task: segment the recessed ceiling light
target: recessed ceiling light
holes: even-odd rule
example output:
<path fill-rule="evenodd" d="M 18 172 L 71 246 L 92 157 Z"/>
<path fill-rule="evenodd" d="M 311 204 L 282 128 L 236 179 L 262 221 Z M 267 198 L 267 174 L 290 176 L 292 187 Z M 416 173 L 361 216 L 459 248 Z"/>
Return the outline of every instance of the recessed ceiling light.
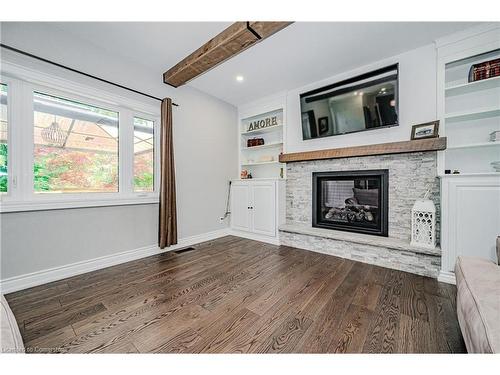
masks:
<path fill-rule="evenodd" d="M 244 81 L 244 77 L 241 75 L 237 75 L 236 77 L 236 81 L 240 82 Z"/>

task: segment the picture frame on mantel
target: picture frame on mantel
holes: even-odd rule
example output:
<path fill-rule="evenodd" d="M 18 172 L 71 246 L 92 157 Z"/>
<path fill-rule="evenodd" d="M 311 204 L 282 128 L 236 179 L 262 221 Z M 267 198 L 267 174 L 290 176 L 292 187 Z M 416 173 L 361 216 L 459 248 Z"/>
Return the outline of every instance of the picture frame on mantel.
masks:
<path fill-rule="evenodd" d="M 439 120 L 435 121 L 427 122 L 428 123 L 417 124 L 412 126 L 411 140 L 415 140 L 433 138 L 439 138 Z"/>

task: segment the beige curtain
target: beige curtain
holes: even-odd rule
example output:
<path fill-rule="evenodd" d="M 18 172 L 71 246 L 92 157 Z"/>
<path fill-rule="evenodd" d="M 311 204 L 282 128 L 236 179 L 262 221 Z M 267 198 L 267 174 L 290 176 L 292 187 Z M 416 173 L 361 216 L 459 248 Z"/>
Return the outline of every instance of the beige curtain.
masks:
<path fill-rule="evenodd" d="M 172 101 L 169 97 L 162 101 L 161 108 L 161 129 L 160 152 L 160 170 L 161 174 L 160 193 L 159 222 L 159 246 L 161 249 L 177 243 L 177 225 L 176 202 L 175 176 L 172 125 Z"/>

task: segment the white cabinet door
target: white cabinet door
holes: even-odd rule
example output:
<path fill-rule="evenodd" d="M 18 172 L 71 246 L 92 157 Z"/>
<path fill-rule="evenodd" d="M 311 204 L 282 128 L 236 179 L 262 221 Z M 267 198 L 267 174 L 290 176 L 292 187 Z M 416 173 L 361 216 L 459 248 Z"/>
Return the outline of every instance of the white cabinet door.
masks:
<path fill-rule="evenodd" d="M 250 186 L 246 184 L 233 183 L 231 190 L 231 227 L 235 229 L 248 231 L 251 230 L 251 223 L 250 216 L 251 210 L 249 209 L 250 205 Z"/>
<path fill-rule="evenodd" d="M 276 209 L 275 186 L 274 182 L 254 182 L 252 188 L 252 198 L 251 202 L 252 220 L 252 224 L 253 232 L 260 234 L 272 236 L 276 236 Z"/>
<path fill-rule="evenodd" d="M 442 247 L 443 253 L 442 270 L 446 272 L 454 272 L 456 256 L 468 256 L 496 260 L 496 237 L 500 235 L 500 177 L 463 177 L 449 177 L 443 185 L 443 214 Z"/>

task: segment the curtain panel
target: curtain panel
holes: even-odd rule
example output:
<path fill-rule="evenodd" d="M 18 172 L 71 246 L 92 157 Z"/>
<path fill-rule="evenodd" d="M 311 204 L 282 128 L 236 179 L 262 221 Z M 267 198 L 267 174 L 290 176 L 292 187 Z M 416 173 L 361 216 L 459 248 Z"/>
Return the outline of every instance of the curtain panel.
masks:
<path fill-rule="evenodd" d="M 160 200 L 159 209 L 159 247 L 162 249 L 177 243 L 177 224 L 176 201 L 175 175 L 173 141 L 172 120 L 172 100 L 166 97 L 161 104 L 161 122 L 160 145 L 160 189 L 159 196 Z"/>

